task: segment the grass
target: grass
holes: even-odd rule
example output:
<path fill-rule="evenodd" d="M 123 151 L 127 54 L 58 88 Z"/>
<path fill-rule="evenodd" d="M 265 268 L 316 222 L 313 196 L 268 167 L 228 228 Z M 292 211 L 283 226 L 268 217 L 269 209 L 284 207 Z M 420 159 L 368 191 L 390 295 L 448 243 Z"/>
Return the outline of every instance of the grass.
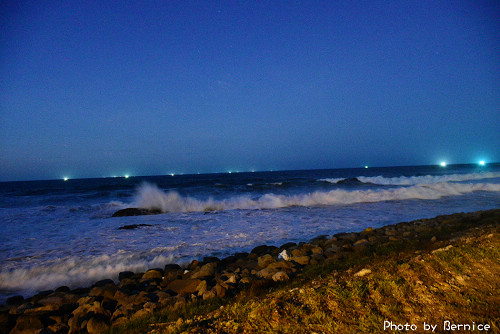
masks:
<path fill-rule="evenodd" d="M 294 280 L 278 285 L 256 284 L 233 299 L 216 299 L 205 302 L 195 302 L 169 307 L 144 318 L 133 320 L 121 327 L 113 328 L 109 333 L 344 333 L 388 333 L 392 331 L 383 329 L 384 321 L 391 321 L 397 324 L 416 324 L 419 333 L 423 331 L 423 322 L 437 325 L 437 329 L 442 332 L 443 321 L 447 320 L 457 324 L 488 323 L 491 327 L 490 332 L 499 332 L 500 288 L 500 237 L 498 231 L 498 217 L 484 220 L 482 224 L 471 227 L 470 221 L 452 225 L 442 224 L 435 231 L 426 231 L 418 238 L 370 247 L 358 252 L 347 253 L 335 261 L 307 267 Z M 369 268 L 372 272 L 364 276 L 354 276 L 362 268 Z M 434 235 L 439 240 L 436 244 L 429 241 Z M 431 251 L 441 247 L 439 251 Z"/>

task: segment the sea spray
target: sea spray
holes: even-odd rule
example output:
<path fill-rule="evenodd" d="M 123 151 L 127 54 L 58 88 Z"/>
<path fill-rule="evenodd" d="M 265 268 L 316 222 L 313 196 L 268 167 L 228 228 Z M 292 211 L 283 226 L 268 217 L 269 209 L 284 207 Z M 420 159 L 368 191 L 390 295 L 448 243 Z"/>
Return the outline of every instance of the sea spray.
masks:
<path fill-rule="evenodd" d="M 487 179 L 496 178 L 500 178 L 500 173 L 489 172 L 485 173 L 456 174 L 446 175 L 435 175 L 413 176 L 388 177 L 380 176 L 371 176 L 373 177 L 359 176 L 353 179 L 359 180 L 360 182 L 379 185 L 398 185 L 402 186 L 448 182 L 458 182 Z M 340 183 L 346 179 L 344 178 L 324 178 L 317 181 L 331 183 L 335 184 Z"/>
<path fill-rule="evenodd" d="M 454 196 L 479 191 L 500 192 L 500 184 L 478 183 L 455 183 L 441 182 L 436 183 L 417 185 L 405 187 L 377 190 L 345 190 L 339 189 L 328 191 L 317 191 L 305 194 L 289 195 L 280 195 L 271 193 L 265 194 L 257 198 L 252 198 L 248 196 L 235 196 L 227 199 L 217 200 L 210 198 L 206 200 L 201 200 L 189 197 L 184 197 L 174 191 L 165 192 L 152 184 L 144 183 L 138 189 L 133 206 L 150 210 L 159 209 L 163 212 L 179 212 L 216 211 L 242 209 L 250 210 L 261 209 L 275 209 L 295 206 L 344 205 L 373 202 L 406 200 L 410 199 L 433 200 L 448 196 Z"/>

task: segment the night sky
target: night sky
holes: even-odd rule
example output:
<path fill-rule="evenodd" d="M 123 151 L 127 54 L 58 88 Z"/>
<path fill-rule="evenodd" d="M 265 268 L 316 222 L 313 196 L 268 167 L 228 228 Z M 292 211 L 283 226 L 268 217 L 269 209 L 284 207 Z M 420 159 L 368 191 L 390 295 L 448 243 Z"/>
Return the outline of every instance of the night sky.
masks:
<path fill-rule="evenodd" d="M 205 1 L 6 1 L 0 3 L 0 180 L 23 180 L 182 173 L 387 166 L 485 161 L 500 161 L 500 1 Z"/>

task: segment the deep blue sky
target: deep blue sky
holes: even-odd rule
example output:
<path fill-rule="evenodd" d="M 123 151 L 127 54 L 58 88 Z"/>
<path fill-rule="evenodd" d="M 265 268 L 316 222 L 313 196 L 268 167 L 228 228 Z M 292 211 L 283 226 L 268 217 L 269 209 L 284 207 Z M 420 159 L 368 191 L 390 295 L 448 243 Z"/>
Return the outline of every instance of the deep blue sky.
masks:
<path fill-rule="evenodd" d="M 453 163 L 500 160 L 500 1 L 370 1 L 46 1 L 2 1 L 0 9 L 0 180 L 49 179 L 67 177 L 96 177 L 127 174 L 136 175 L 282 169 L 294 169 L 433 164 L 443 160 Z"/>

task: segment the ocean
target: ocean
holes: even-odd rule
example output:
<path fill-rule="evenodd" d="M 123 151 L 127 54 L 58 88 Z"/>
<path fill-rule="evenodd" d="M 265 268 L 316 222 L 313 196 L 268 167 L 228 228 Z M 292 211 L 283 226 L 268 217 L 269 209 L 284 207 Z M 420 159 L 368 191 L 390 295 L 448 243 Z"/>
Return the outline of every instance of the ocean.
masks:
<path fill-rule="evenodd" d="M 129 270 L 138 272 L 172 263 L 184 264 L 208 256 L 226 257 L 236 252 L 249 251 L 260 244 L 279 245 L 289 242 L 307 241 L 319 235 L 331 235 L 341 232 L 360 231 L 370 226 L 374 228 L 395 223 L 446 214 L 500 208 L 500 164 L 481 165 L 422 166 L 264 172 L 81 179 L 0 183 L 0 302 L 13 295 L 20 294 L 26 296 L 65 285 L 73 288 L 87 286 L 106 277 L 117 280 L 119 272 Z M 115 211 L 129 207 L 160 209 L 164 214 L 126 217 L 111 217 Z M 143 224 L 135 229 L 119 229 L 125 225 Z"/>

